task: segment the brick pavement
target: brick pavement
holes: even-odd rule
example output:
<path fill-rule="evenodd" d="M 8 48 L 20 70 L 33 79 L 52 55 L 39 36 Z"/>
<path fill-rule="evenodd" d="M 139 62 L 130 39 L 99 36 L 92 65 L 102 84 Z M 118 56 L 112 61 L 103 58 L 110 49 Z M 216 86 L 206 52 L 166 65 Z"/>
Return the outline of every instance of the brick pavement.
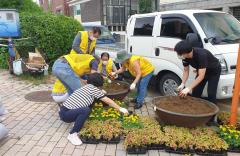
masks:
<path fill-rule="evenodd" d="M 6 116 L 6 118 L 3 123 L 9 130 L 9 136 L 0 142 L 0 155 L 7 156 L 15 155 L 16 156 L 26 156 L 24 155 L 32 156 L 37 155 L 41 156 L 50 155 L 54 156 L 65 155 L 73 155 L 79 156 L 83 155 L 102 156 L 106 155 L 111 156 L 115 155 L 118 156 L 123 156 L 127 155 L 123 147 L 122 142 L 117 145 L 105 145 L 107 144 L 89 145 L 84 144 L 81 146 L 74 146 L 68 142 L 66 138 L 69 130 L 72 125 L 60 121 L 58 115 L 58 106 L 53 102 L 33 102 L 25 100 L 24 97 L 27 93 L 34 91 L 51 89 L 51 85 L 43 84 L 37 86 L 26 82 L 20 81 L 15 77 L 9 75 L 7 71 L 0 70 L 0 94 L 2 98 L 2 102 L 9 112 Z M 139 114 L 154 116 L 154 112 L 150 102 L 140 110 L 135 112 Z M 145 155 L 154 156 L 176 156 L 176 154 L 171 154 L 160 151 L 150 151 Z M 151 100 L 151 97 L 147 97 L 147 101 Z M 133 110 L 132 106 L 129 110 Z"/>

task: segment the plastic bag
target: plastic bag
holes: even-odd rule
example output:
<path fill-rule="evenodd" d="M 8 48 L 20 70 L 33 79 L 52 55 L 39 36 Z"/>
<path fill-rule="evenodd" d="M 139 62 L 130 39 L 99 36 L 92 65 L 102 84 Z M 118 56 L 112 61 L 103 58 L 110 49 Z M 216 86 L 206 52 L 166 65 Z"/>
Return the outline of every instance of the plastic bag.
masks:
<path fill-rule="evenodd" d="M 19 60 L 13 61 L 13 70 L 15 75 L 21 75 L 23 73 L 22 68 L 22 59 L 17 59 Z"/>

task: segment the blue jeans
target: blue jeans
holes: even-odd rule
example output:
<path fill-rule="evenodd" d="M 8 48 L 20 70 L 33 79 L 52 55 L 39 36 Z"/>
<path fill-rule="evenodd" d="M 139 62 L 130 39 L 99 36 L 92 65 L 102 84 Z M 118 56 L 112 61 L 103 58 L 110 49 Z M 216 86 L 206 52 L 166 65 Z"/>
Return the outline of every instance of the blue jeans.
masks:
<path fill-rule="evenodd" d="M 89 115 L 91 111 L 92 110 L 88 107 L 86 107 L 75 109 L 69 109 L 63 106 L 60 108 L 59 115 L 61 120 L 67 123 L 75 122 L 73 127 L 70 131 L 70 135 L 71 134 L 76 132 L 77 134 L 83 126 Z"/>
<path fill-rule="evenodd" d="M 68 91 L 69 97 L 73 92 L 81 87 L 81 84 L 79 76 L 76 74 L 74 72 L 68 63 L 63 61 L 64 60 L 59 59 L 57 60 L 56 60 L 52 68 L 52 71 L 55 76 L 60 80 Z"/>
<path fill-rule="evenodd" d="M 151 74 L 146 75 L 146 76 L 141 78 L 137 85 L 137 94 L 136 101 L 138 105 L 142 105 L 144 103 L 144 99 L 146 95 L 147 89 L 148 84 L 153 74 L 153 72 L 149 73 Z"/>

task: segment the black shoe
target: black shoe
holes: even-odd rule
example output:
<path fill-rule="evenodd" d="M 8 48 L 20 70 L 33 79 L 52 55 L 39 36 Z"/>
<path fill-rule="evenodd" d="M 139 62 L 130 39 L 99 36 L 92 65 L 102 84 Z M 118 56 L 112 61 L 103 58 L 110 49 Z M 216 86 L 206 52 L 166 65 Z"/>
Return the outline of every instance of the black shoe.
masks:
<path fill-rule="evenodd" d="M 142 106 L 142 104 L 136 104 L 134 107 L 134 109 L 140 109 Z"/>
<path fill-rule="evenodd" d="M 130 99 L 130 103 L 137 103 L 137 100 L 136 99 L 132 99 L 131 101 Z"/>

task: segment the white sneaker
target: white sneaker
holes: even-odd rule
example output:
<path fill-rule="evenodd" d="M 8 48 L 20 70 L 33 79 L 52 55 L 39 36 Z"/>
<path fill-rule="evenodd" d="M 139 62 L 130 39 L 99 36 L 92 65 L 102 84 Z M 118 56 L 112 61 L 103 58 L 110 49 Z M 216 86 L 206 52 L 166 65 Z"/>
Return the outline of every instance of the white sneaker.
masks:
<path fill-rule="evenodd" d="M 82 143 L 81 139 L 79 138 L 77 133 L 72 133 L 74 134 L 69 134 L 67 138 L 73 145 L 81 145 Z"/>

